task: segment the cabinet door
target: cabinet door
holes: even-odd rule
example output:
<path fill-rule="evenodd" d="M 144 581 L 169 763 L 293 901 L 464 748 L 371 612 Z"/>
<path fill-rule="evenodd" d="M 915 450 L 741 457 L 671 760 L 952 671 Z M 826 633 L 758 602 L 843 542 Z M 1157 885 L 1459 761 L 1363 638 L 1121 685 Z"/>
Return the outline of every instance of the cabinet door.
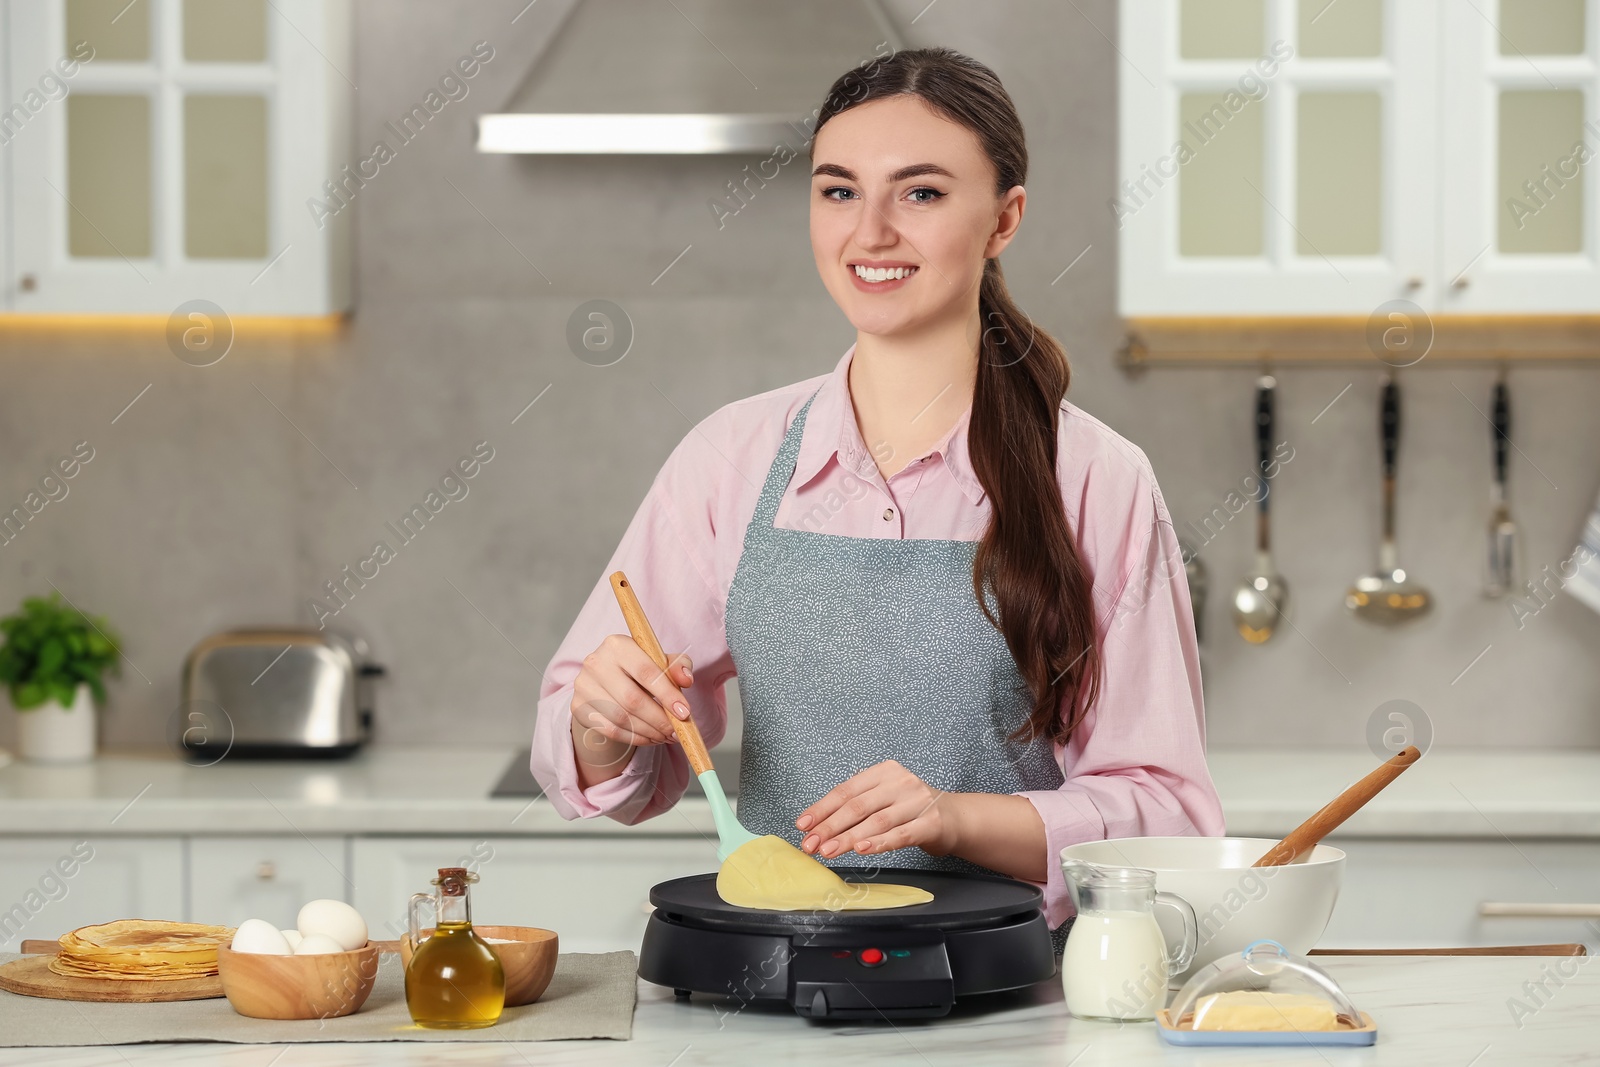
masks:
<path fill-rule="evenodd" d="M 1120 229 L 1119 302 L 1123 316 L 1366 315 L 1387 300 L 1403 297 L 1424 305 L 1431 302 L 1435 184 L 1435 0 L 1181 0 L 1121 0 L 1119 29 L 1119 186 L 1107 206 Z"/>
<path fill-rule="evenodd" d="M 668 838 L 609 835 L 605 838 L 357 838 L 353 844 L 354 902 L 377 937 L 399 937 L 406 928 L 405 908 L 412 893 L 427 890 L 439 867 L 464 866 L 476 871 L 482 880 L 470 890 L 475 923 L 536 926 L 557 931 L 563 950 L 589 952 L 639 948 L 648 914 L 648 889 L 664 880 L 715 870 L 715 844 L 702 838 Z"/>
<path fill-rule="evenodd" d="M 1600 31 L 1600 4 L 1593 0 L 1556 0 L 1542 4 L 1519 2 L 1444 5 L 1443 37 L 1451 61 L 1443 67 L 1444 126 L 1448 148 L 1448 177 L 1442 188 L 1440 276 L 1446 280 L 1442 309 L 1451 312 L 1593 312 L 1600 309 Z"/>
<path fill-rule="evenodd" d="M 6 837 L 0 844 L 0 951 L 17 951 L 22 938 L 50 940 L 78 927 L 128 918 L 186 920 L 182 845 L 180 839 L 123 837 L 107 838 Z"/>
<path fill-rule="evenodd" d="M 342 837 L 304 837 L 296 835 L 253 838 L 192 837 L 188 839 L 191 912 L 195 922 L 234 926 L 248 918 L 261 918 L 283 929 L 294 926 L 299 908 L 311 899 L 331 898 L 350 902 L 352 892 L 347 873 L 347 839 Z"/>
<path fill-rule="evenodd" d="M 1478 910 L 1483 903 L 1600 904 L 1600 845 L 1594 842 L 1540 841 L 1352 840 L 1334 842 L 1347 852 L 1345 878 L 1335 912 L 1320 947 L 1442 947 L 1572 942 L 1595 943 L 1600 924 L 1580 918 L 1482 917 Z"/>
<path fill-rule="evenodd" d="M 15 225 L 5 307 L 19 312 L 148 313 L 167 315 L 193 300 L 208 301 L 230 315 L 322 315 L 348 306 L 349 211 L 321 219 L 308 209 L 307 200 L 325 198 L 349 162 L 349 15 L 345 0 L 146 0 L 140 4 L 99 0 L 9 1 L 9 76 L 0 133 L 11 154 L 9 221 Z"/>

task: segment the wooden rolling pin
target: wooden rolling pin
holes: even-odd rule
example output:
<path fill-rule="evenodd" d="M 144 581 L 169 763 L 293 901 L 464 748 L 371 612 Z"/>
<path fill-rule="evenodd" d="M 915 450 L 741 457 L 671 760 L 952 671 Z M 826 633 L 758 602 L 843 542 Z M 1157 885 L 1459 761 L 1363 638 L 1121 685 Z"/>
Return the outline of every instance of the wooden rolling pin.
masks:
<path fill-rule="evenodd" d="M 668 660 L 625 574 L 619 570 L 609 577 L 617 600 L 634 639 L 664 673 L 668 670 Z M 668 718 L 696 776 L 713 769 L 708 750 L 693 719 L 682 720 L 669 712 Z"/>
<path fill-rule="evenodd" d="M 1348 788 L 1265 853 L 1253 866 L 1258 867 L 1278 866 L 1296 862 L 1305 856 L 1326 836 L 1362 807 L 1420 758 L 1421 752 L 1414 746 L 1409 746 Z"/>

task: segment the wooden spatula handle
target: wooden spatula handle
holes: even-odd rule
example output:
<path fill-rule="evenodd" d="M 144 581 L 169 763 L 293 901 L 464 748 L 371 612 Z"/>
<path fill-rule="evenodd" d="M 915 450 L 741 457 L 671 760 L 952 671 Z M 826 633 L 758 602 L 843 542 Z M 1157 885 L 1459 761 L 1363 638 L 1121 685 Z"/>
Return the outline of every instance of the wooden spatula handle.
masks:
<path fill-rule="evenodd" d="M 1410 745 L 1343 792 L 1270 849 L 1252 866 L 1259 867 L 1275 866 L 1292 863 L 1306 853 L 1389 784 L 1401 773 L 1420 758 L 1421 752 L 1414 746 Z"/>
<path fill-rule="evenodd" d="M 624 572 L 616 571 L 610 577 L 610 582 L 633 639 L 664 673 L 668 668 L 668 660 Z M 696 776 L 712 768 L 711 757 L 693 719 L 681 720 L 668 711 L 669 720 Z"/>

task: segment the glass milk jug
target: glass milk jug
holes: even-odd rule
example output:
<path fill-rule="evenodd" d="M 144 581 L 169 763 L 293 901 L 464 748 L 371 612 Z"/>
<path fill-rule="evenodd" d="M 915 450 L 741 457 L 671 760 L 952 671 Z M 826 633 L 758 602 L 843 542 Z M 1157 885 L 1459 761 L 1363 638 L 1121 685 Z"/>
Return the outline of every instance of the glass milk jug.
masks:
<path fill-rule="evenodd" d="M 505 982 L 503 967 L 497 952 L 472 929 L 468 886 L 479 879 L 464 868 L 442 868 L 431 884 L 438 887 L 436 894 L 419 893 L 412 896 L 408 910 L 409 932 L 412 954 L 404 975 L 407 1006 L 415 1023 L 424 1028 L 463 1029 L 487 1027 L 498 1021 L 504 1006 Z M 435 910 L 435 926 L 431 935 L 423 939 L 418 909 L 427 904 Z"/>
<path fill-rule="evenodd" d="M 1063 987 L 1068 1011 L 1080 1018 L 1124 1021 L 1151 1020 L 1164 1005 L 1169 976 L 1188 967 L 1198 944 L 1196 920 L 1191 906 L 1180 897 L 1155 891 L 1155 872 L 1143 869 L 1098 867 L 1080 860 L 1063 859 L 1063 874 L 1078 914 L 1068 936 L 1061 964 Z M 1170 952 L 1154 912 L 1157 903 L 1178 910 L 1183 923 L 1184 939 L 1176 952 Z"/>

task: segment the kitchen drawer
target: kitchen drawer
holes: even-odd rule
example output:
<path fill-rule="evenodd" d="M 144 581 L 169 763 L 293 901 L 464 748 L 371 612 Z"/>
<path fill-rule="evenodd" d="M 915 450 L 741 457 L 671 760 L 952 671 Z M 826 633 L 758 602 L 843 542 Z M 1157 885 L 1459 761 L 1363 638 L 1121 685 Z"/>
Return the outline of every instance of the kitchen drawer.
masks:
<path fill-rule="evenodd" d="M 16 951 L 23 938 L 52 939 L 81 926 L 134 917 L 180 920 L 187 918 L 182 845 L 178 838 L 144 838 L 122 836 L 111 838 L 0 837 L 0 951 Z"/>
<path fill-rule="evenodd" d="M 608 838 L 355 838 L 352 849 L 355 902 L 377 937 L 398 937 L 406 929 L 406 903 L 414 892 L 432 891 L 428 883 L 442 866 L 464 866 L 476 871 L 482 880 L 472 888 L 473 921 L 485 924 L 524 925 L 554 929 L 560 936 L 563 950 L 589 952 L 639 948 L 647 916 L 648 891 L 657 881 L 715 870 L 714 843 L 701 838 Z"/>
<path fill-rule="evenodd" d="M 1333 839 L 1348 855 L 1343 887 L 1330 926 L 1319 944 L 1323 947 L 1421 947 L 1600 941 L 1600 921 L 1568 918 L 1480 917 L 1478 908 L 1483 902 L 1600 904 L 1600 843 L 1569 841 Z"/>
<path fill-rule="evenodd" d="M 188 837 L 191 915 L 196 922 L 234 926 L 249 918 L 261 918 L 281 928 L 293 927 L 300 907 L 311 899 L 330 898 L 350 902 L 351 893 L 348 876 L 348 839 L 341 836 L 306 837 L 296 835 L 255 837 Z"/>

